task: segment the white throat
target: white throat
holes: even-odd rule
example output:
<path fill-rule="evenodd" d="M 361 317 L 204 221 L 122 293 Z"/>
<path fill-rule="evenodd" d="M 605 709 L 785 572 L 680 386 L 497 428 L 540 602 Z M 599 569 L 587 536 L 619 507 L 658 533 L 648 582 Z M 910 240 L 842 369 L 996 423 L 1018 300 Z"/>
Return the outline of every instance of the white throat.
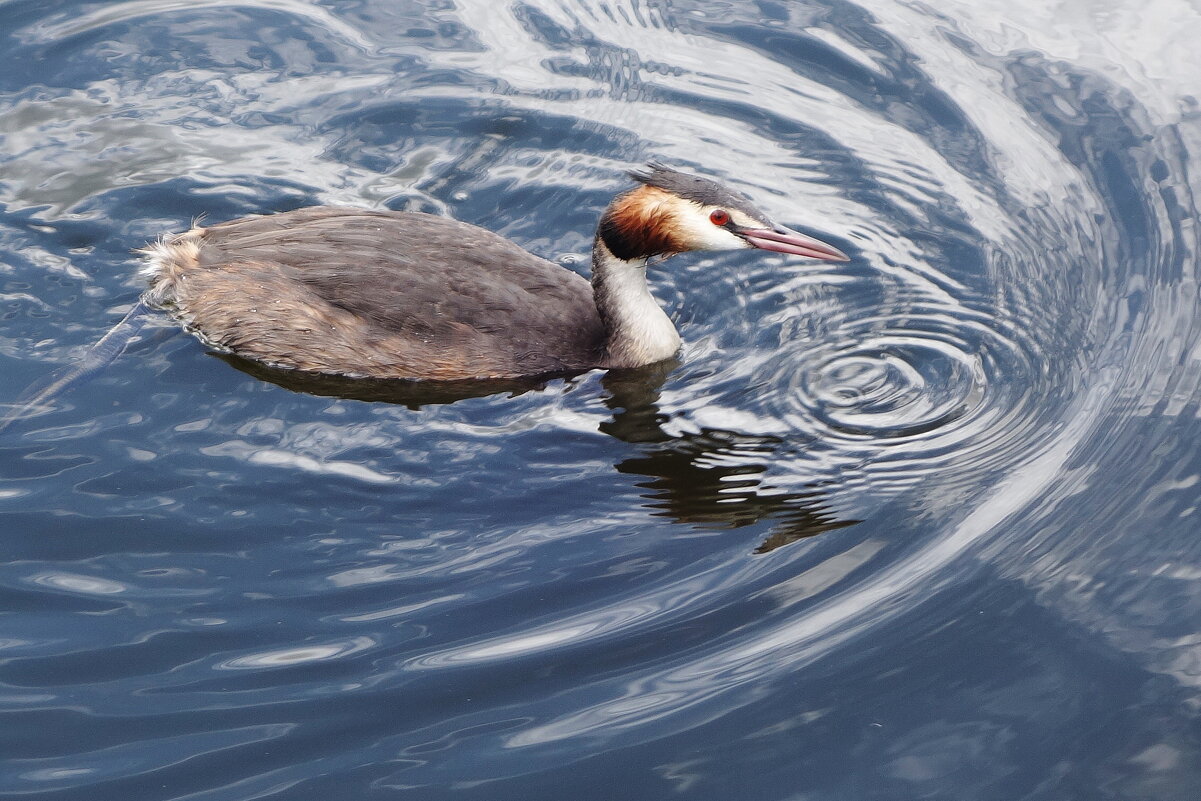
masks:
<path fill-rule="evenodd" d="M 608 343 L 605 367 L 635 367 L 653 363 L 672 357 L 679 349 L 681 340 L 674 325 L 650 292 L 646 279 L 645 257 L 628 261 L 617 258 L 598 236 L 593 249 L 592 282 L 598 310 L 608 332 Z"/>

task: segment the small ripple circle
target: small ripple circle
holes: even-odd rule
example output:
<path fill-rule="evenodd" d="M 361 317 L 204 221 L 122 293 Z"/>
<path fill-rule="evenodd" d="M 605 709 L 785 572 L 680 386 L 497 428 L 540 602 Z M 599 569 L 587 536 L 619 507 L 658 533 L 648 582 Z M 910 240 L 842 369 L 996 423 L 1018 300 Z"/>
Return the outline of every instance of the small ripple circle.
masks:
<path fill-rule="evenodd" d="M 888 438 L 915 436 L 928 433 L 952 423 L 975 410 L 984 396 L 987 381 L 979 359 L 948 342 L 912 336 L 882 335 L 831 356 L 798 376 L 800 399 L 814 417 L 833 430 L 846 435 Z"/>

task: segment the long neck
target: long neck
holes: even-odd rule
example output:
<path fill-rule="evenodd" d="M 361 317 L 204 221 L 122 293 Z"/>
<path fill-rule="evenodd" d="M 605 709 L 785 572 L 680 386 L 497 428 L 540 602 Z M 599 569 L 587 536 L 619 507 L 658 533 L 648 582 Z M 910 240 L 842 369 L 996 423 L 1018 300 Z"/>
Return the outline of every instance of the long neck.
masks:
<path fill-rule="evenodd" d="M 646 258 L 624 260 L 614 256 L 599 235 L 593 245 L 592 283 L 596 305 L 607 332 L 607 350 L 605 359 L 607 367 L 637 367 L 670 358 L 680 348 L 681 340 L 673 324 L 650 293 L 646 280 Z"/>

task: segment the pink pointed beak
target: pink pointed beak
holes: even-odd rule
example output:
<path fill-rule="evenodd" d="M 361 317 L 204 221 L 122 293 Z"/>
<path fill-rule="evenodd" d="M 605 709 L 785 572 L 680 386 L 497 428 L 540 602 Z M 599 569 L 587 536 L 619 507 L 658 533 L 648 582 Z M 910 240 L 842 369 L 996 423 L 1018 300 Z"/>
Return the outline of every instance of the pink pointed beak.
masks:
<path fill-rule="evenodd" d="M 804 235 L 782 226 L 777 226 L 773 229 L 743 229 L 737 232 L 753 247 L 770 251 L 804 256 L 810 258 L 831 261 L 850 261 L 849 257 L 839 250 L 821 241 Z"/>

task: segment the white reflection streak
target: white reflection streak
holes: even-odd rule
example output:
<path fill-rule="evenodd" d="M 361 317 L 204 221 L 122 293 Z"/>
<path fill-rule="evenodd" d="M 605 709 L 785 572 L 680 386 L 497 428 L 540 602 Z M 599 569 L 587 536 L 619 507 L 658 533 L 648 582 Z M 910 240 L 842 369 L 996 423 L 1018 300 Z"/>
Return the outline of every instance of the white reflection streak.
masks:
<path fill-rule="evenodd" d="M 338 619 L 344 622 L 367 622 L 403 616 L 435 606 L 459 600 L 466 596 L 461 593 L 455 593 L 421 602 L 399 606 L 372 612 L 355 615 L 342 616 Z"/>
<path fill-rule="evenodd" d="M 556 628 L 550 631 L 505 639 L 490 645 L 464 651 L 453 656 L 450 661 L 472 662 L 496 659 L 544 649 L 581 639 L 602 627 L 602 621 L 596 621 L 590 624 Z"/>
<path fill-rule="evenodd" d="M 278 448 L 260 448 L 239 439 L 200 449 L 202 453 L 208 456 L 223 456 L 237 458 L 253 464 L 297 470 L 310 473 L 340 476 L 375 484 L 400 483 L 400 479 L 371 469 L 363 465 L 351 462 L 319 460 L 310 456 Z"/>
<path fill-rule="evenodd" d="M 654 597 L 629 606 L 609 608 L 600 613 L 593 611 L 547 628 L 519 635 L 497 638 L 485 643 L 447 650 L 411 660 L 404 669 L 419 670 L 469 664 L 517 656 L 563 646 L 589 638 L 611 634 L 616 630 L 630 627 L 669 610 L 678 611 L 678 605 L 672 605 L 669 599 L 681 597 L 680 587 L 673 586 L 667 590 L 657 593 Z M 695 601 L 699 593 L 691 593 L 690 601 Z"/>
<path fill-rule="evenodd" d="M 623 696 L 547 724 L 526 730 L 506 739 L 507 747 L 522 747 L 588 734 L 602 724 L 607 732 L 639 726 L 655 719 L 677 713 L 742 686 L 761 681 L 783 663 L 793 672 L 921 602 L 957 577 L 937 575 L 1006 520 L 1040 497 L 1046 497 L 1073 451 L 1086 439 L 1111 388 L 1111 381 L 1099 381 L 1058 436 L 1041 453 L 1013 470 L 949 535 L 871 577 L 864 585 L 852 588 L 807 613 L 745 643 L 716 648 L 712 657 L 641 678 L 629 684 Z M 639 703 L 636 709 L 629 707 L 633 697 L 658 699 L 657 703 Z"/>
<path fill-rule="evenodd" d="M 686 578 L 660 587 L 651 595 L 641 595 L 633 602 L 615 605 L 598 610 L 590 610 L 518 635 L 494 637 L 484 642 L 445 650 L 410 660 L 403 667 L 408 670 L 420 670 L 475 663 L 527 654 L 603 636 L 611 636 L 624 629 L 643 627 L 656 618 L 665 614 L 679 615 L 689 608 L 703 606 L 710 598 L 720 597 L 751 582 L 751 577 L 764 567 L 764 563 L 750 562 L 732 572 L 724 562 L 707 569 L 689 574 Z"/>
<path fill-rule="evenodd" d="M 305 0 L 244 0 L 238 3 L 226 0 L 135 0 L 131 2 L 97 4 L 90 13 L 76 14 L 57 24 L 38 25 L 38 41 L 58 41 L 112 24 L 144 17 L 153 17 L 179 11 L 192 11 L 205 8 L 227 10 L 240 7 L 273 10 L 311 21 L 315 26 L 335 34 L 363 50 L 371 49 L 372 44 L 360 30 L 344 22 L 324 7 Z"/>
<path fill-rule="evenodd" d="M 87 594 L 108 595 L 119 594 L 129 591 L 130 587 L 123 583 L 99 577 L 59 572 L 38 574 L 30 577 L 29 581 L 38 585 Z"/>
<path fill-rule="evenodd" d="M 290 667 L 300 664 L 322 661 L 340 658 L 363 651 L 378 644 L 374 638 L 361 636 L 339 642 L 284 648 L 233 658 L 217 664 L 214 668 L 230 670 Z"/>

